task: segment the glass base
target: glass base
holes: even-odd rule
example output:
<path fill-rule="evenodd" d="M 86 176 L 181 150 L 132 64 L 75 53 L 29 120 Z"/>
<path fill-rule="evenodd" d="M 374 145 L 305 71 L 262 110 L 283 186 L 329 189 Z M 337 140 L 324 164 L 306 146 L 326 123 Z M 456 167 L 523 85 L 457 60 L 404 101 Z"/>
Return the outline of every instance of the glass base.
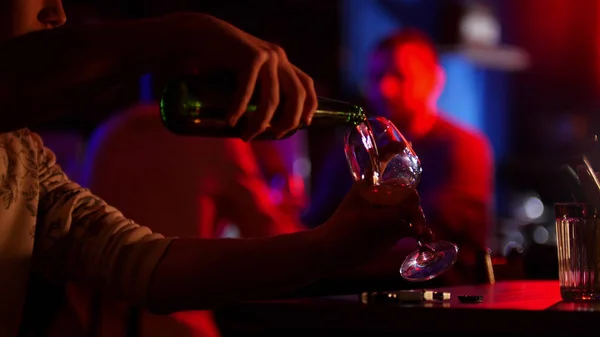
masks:
<path fill-rule="evenodd" d="M 435 278 L 449 269 L 456 261 L 458 254 L 458 246 L 444 240 L 425 244 L 429 249 L 421 249 L 414 252 L 407 256 L 400 269 L 401 276 L 408 281 L 415 282 L 423 282 Z"/>
<path fill-rule="evenodd" d="M 561 297 L 566 301 L 600 301 L 600 289 L 597 291 L 591 291 L 588 289 L 580 289 L 569 287 L 565 287 L 561 286 L 560 289 Z"/>

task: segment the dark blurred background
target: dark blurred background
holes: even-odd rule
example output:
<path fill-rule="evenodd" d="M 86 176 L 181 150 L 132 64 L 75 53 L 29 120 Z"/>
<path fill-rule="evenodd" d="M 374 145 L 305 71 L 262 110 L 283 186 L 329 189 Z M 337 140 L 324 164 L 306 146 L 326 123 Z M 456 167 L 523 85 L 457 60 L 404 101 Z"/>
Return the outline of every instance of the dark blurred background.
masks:
<path fill-rule="evenodd" d="M 436 0 L 283 0 L 275 1 L 176 0 L 68 0 L 65 7 L 73 23 L 84 21 L 147 17 L 182 10 L 203 11 L 223 19 L 259 37 L 279 44 L 286 50 L 290 60 L 313 77 L 319 94 L 362 103 L 367 55 L 377 41 L 395 29 L 407 26 L 417 27 L 426 32 L 438 45 L 447 74 L 447 86 L 440 100 L 442 110 L 461 124 L 483 131 L 492 142 L 496 164 L 496 220 L 494 234 L 490 239 L 492 254 L 499 265 L 508 256 L 520 256 L 525 264 L 526 277 L 553 278 L 557 277 L 553 203 L 570 199 L 569 193 L 557 182 L 557 168 L 579 154 L 581 142 L 599 127 L 598 116 L 600 48 L 600 1 L 546 0 L 502 0 L 482 1 Z M 318 171 L 328 150 L 335 146 L 342 152 L 341 134 L 311 130 L 307 135 L 311 172 Z M 147 78 L 103 98 L 124 107 L 142 97 L 149 99 L 160 96 L 161 86 Z M 67 132 L 86 135 L 96 126 L 62 122 L 46 128 L 45 133 Z M 72 108 L 80 110 L 102 109 L 105 102 L 101 100 Z M 485 12 L 475 10 L 481 2 L 493 10 Z M 156 41 L 156 48 L 161 48 L 160 41 Z"/>

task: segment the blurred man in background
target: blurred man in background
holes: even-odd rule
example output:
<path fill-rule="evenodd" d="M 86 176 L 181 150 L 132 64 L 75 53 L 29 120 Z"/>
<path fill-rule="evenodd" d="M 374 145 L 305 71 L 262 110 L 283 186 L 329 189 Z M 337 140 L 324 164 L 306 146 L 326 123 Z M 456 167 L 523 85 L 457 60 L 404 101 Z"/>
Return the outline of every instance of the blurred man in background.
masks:
<path fill-rule="evenodd" d="M 263 172 L 288 176 L 277 149 L 269 143 L 257 142 L 256 148 L 240 139 L 221 138 L 184 137 L 173 134 L 165 128 L 158 116 L 159 109 L 158 104 L 150 102 L 137 104 L 113 116 L 99 126 L 91 135 L 81 174 L 82 185 L 89 188 L 129 216 L 136 218 L 168 236 L 212 238 L 221 237 L 265 237 L 296 232 L 304 229 L 300 222 L 299 211 L 293 213 L 284 201 L 291 198 L 286 195 L 276 202 L 272 198 L 272 191 L 264 176 Z M 194 311 L 177 313 L 169 317 L 152 315 L 142 311 L 139 320 L 140 337 L 149 337 L 163 333 L 175 337 L 193 336 L 214 337 L 220 335 L 209 311 Z M 128 310 L 138 310 L 125 304 L 111 301 L 103 305 L 117 323 L 124 324 Z M 254 151 L 259 151 L 263 171 Z"/>
<path fill-rule="evenodd" d="M 445 76 L 433 43 L 421 32 L 411 29 L 404 29 L 382 40 L 376 47 L 370 58 L 368 69 L 367 94 L 369 113 L 386 117 L 391 120 L 412 144 L 421 161 L 423 172 L 418 188 L 429 225 L 440 239 L 451 241 L 460 246 L 458 265 L 441 277 L 445 284 L 475 283 L 479 280 L 476 264 L 485 249 L 491 222 L 494 173 L 493 153 L 488 139 L 481 133 L 458 125 L 440 113 L 437 102 L 444 86 Z M 337 149 L 329 157 L 322 175 L 316 184 L 310 211 L 305 219 L 309 225 L 318 224 L 329 216 L 349 189 L 352 183 L 342 151 Z M 406 254 L 416 248 L 413 244 L 401 244 L 396 248 Z M 394 259 L 395 267 L 397 273 L 398 259 Z"/>

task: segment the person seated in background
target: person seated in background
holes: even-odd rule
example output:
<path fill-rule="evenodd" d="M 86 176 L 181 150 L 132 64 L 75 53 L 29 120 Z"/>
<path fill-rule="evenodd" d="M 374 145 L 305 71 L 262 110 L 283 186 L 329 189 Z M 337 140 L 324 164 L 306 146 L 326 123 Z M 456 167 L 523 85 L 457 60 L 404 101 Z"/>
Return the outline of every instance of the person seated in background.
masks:
<path fill-rule="evenodd" d="M 475 267 L 480 254 L 485 251 L 493 214 L 492 202 L 494 181 L 494 169 L 493 154 L 489 140 L 480 132 L 460 126 L 441 113 L 437 103 L 444 86 L 444 72 L 433 44 L 426 35 L 412 28 L 406 28 L 387 37 L 378 44 L 372 54 L 368 66 L 368 80 L 366 89 L 369 113 L 386 117 L 391 120 L 411 143 L 422 164 L 423 172 L 418 188 L 428 224 L 439 238 L 456 243 L 460 247 L 458 264 L 439 279 L 447 285 L 480 282 Z M 304 221 L 310 226 L 314 226 L 330 216 L 352 184 L 351 176 L 338 173 L 348 170 L 342 151 L 335 149 L 328 158 L 314 191 L 310 208 Z M 408 242 L 395 247 L 400 251 L 409 253 L 416 247 Z"/>
<path fill-rule="evenodd" d="M 293 214 L 286 212 L 271 200 L 271 191 L 260 170 L 251 143 L 266 143 L 258 146 L 263 160 L 276 162 L 264 164 L 271 170 L 284 174 L 276 149 L 265 142 L 244 142 L 240 139 L 226 138 L 184 137 L 173 134 L 166 128 L 158 117 L 159 107 L 157 103 L 141 103 L 117 113 L 99 126 L 91 135 L 87 148 L 81 173 L 81 185 L 86 187 L 131 218 L 166 236 L 213 238 L 227 236 L 250 238 L 292 233 L 304 229 L 299 218 L 299 213 Z M 215 335 L 217 330 L 209 312 L 200 311 L 173 314 L 175 320 L 204 336 Z M 140 336 L 146 336 L 149 331 L 169 330 L 173 323 L 150 315 L 143 310 L 140 320 Z M 110 310 L 113 317 L 118 309 L 129 309 L 116 303 Z M 122 310 L 121 319 L 127 318 L 127 310 Z"/>
<path fill-rule="evenodd" d="M 305 135 L 299 132 L 292 137 L 280 140 L 268 141 L 254 141 L 249 143 L 264 178 L 271 190 L 272 196 L 272 201 L 278 206 L 279 210 L 297 220 L 302 227 L 305 228 L 301 220 L 301 215 L 304 211 L 308 203 L 307 185 L 305 183 L 308 179 L 310 175 L 310 161 L 306 160 L 308 155 L 305 148 L 306 144 L 307 146 Z"/>
<path fill-rule="evenodd" d="M 0 237 L 0 336 L 56 335 L 95 335 L 92 310 L 83 316 L 74 315 L 74 301 L 64 297 L 64 287 L 70 283 L 145 307 L 155 313 L 165 314 L 178 311 L 209 309 L 232 302 L 270 297 L 380 256 L 402 237 L 415 234 L 412 227 L 399 225 L 398 219 L 420 225 L 424 222 L 416 190 L 403 189 L 400 204 L 375 207 L 363 198 L 370 187 L 357 182 L 334 215 L 319 228 L 265 238 L 233 239 L 166 238 L 131 220 L 87 189 L 70 180 L 56 163 L 56 157 L 28 127 L 59 118 L 70 112 L 63 107 L 73 100 L 83 100 L 126 78 L 137 77 L 178 62 L 175 57 L 191 62 L 195 72 L 226 68 L 239 73 L 239 91 L 232 101 L 228 119 L 234 126 L 245 110 L 256 85 L 260 83 L 258 109 L 250 118 L 243 138 L 249 141 L 268 127 L 279 104 L 280 93 L 287 98 L 274 132 L 284 134 L 301 123 L 309 124 L 316 107 L 316 94 L 310 77 L 291 64 L 282 49 L 248 34 L 221 20 L 202 13 L 178 13 L 150 19 L 63 27 L 66 17 L 60 0 L 0 0 L 0 163 L 1 182 Z M 163 48 L 156 48 L 156 41 L 161 41 Z"/>
<path fill-rule="evenodd" d="M 93 132 L 89 141 L 81 174 L 81 184 L 86 187 L 128 216 L 167 236 L 215 238 L 223 235 L 223 225 L 229 223 L 235 224 L 241 237 L 262 237 L 295 232 L 304 229 L 298 215 L 284 214 L 271 199 L 270 189 L 262 174 L 251 144 L 240 139 L 226 138 L 186 137 L 173 134 L 164 126 L 159 117 L 159 105 L 152 103 L 139 104 L 115 114 Z"/>

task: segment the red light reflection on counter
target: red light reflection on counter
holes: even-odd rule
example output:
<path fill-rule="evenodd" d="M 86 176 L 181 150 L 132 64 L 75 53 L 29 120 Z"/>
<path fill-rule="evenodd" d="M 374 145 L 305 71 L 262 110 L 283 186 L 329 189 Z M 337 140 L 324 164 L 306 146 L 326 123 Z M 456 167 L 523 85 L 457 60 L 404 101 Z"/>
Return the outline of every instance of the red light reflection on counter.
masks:
<path fill-rule="evenodd" d="M 451 288 L 452 295 L 451 306 L 455 308 L 494 309 L 521 310 L 546 310 L 562 300 L 558 281 L 513 281 L 498 283 L 494 285 L 473 288 L 468 286 L 462 287 Z M 484 296 L 483 302 L 478 304 L 464 304 L 459 302 L 457 296 L 460 295 L 471 295 Z"/>

